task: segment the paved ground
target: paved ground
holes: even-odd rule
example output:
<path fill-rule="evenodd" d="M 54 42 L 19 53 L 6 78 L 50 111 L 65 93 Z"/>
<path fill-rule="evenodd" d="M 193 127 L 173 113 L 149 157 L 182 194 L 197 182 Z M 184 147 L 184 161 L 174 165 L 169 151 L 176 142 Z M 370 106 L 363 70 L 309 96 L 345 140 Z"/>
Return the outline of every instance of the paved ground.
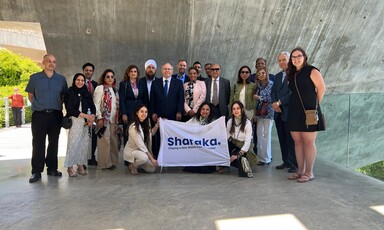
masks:
<path fill-rule="evenodd" d="M 254 179 L 239 178 L 233 168 L 229 174 L 222 175 L 214 174 L 205 175 L 183 173 L 180 168 L 165 168 L 162 173 L 148 174 L 142 173 L 138 176 L 131 176 L 122 164 L 114 171 L 103 171 L 90 168 L 88 176 L 80 176 L 76 178 L 69 178 L 63 166 L 64 158 L 60 156 L 60 169 L 64 175 L 59 179 L 48 177 L 44 174 L 41 182 L 29 184 L 31 147 L 31 132 L 29 124 L 21 128 L 0 129 L 0 229 L 65 229 L 69 228 L 86 229 L 239 229 L 375 229 L 384 229 L 384 183 L 351 170 L 320 159 L 317 160 L 315 168 L 316 179 L 310 183 L 300 184 L 286 179 L 287 172 L 274 169 L 280 162 L 277 141 L 273 139 L 274 153 L 274 164 L 255 168 Z M 64 157 L 66 147 L 66 131 L 62 130 L 59 155 Z"/>

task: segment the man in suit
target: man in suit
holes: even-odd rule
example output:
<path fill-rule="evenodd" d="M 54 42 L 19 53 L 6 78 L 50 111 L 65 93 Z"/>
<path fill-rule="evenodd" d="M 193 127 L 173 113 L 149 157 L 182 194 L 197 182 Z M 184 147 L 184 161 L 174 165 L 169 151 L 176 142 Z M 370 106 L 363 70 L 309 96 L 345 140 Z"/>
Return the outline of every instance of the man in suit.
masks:
<path fill-rule="evenodd" d="M 294 143 L 289 130 L 287 126 L 288 106 L 290 97 L 290 92 L 288 88 L 288 84 L 287 80 L 286 71 L 288 67 L 288 63 L 290 55 L 288 52 L 283 52 L 278 55 L 278 59 L 279 67 L 283 70 L 275 75 L 275 80 L 271 92 L 272 103 L 272 107 L 275 112 L 274 118 L 278 135 L 282 157 L 283 163 L 280 165 L 276 166 L 276 169 L 280 169 L 289 168 L 288 172 L 293 173 L 297 172 L 297 162 L 296 160 Z"/>
<path fill-rule="evenodd" d="M 265 58 L 260 57 L 256 59 L 256 63 L 255 66 L 256 70 L 261 67 L 265 67 L 267 66 L 267 62 Z M 249 78 L 250 82 L 255 83 L 255 81 L 257 78 L 256 73 L 252 74 L 251 74 Z M 273 74 L 269 74 L 269 80 L 274 81 L 275 77 Z"/>
<path fill-rule="evenodd" d="M 165 118 L 171 120 L 175 120 L 180 121 L 184 110 L 184 92 L 183 83 L 179 80 L 172 77 L 173 69 L 172 64 L 166 63 L 161 67 L 162 77 L 154 80 L 151 87 L 150 100 L 150 111 L 153 121 L 157 122 L 159 118 Z M 157 157 L 160 144 L 158 141 L 154 141 L 154 155 Z M 159 132 L 158 132 L 154 139 L 159 138 Z"/>
<path fill-rule="evenodd" d="M 189 76 L 186 75 L 187 64 L 186 60 L 182 59 L 181 58 L 178 62 L 177 69 L 178 67 L 178 73 L 171 76 L 174 78 L 179 80 L 182 81 L 183 84 L 189 82 L 190 80 Z"/>
<path fill-rule="evenodd" d="M 200 62 L 199 61 L 195 61 L 197 62 L 194 62 L 193 67 L 197 69 L 198 71 L 198 75 L 197 80 L 202 81 L 206 80 L 205 79 L 201 74 L 202 67 Z M 189 77 L 191 78 L 190 75 Z"/>
<path fill-rule="evenodd" d="M 143 90 L 143 102 L 148 108 L 149 110 L 150 105 L 150 101 L 151 87 L 153 82 L 156 78 L 155 76 L 156 74 L 157 64 L 155 60 L 151 59 L 150 59 L 146 61 L 144 66 L 145 68 L 145 76 L 141 78 L 140 79 L 138 84 Z"/>
<path fill-rule="evenodd" d="M 86 80 L 85 84 L 88 90 L 91 94 L 93 96 L 94 89 L 97 87 L 98 83 L 92 79 L 94 72 L 95 68 L 93 64 L 91 63 L 85 63 L 82 67 L 83 72 L 84 76 L 85 74 Z M 97 137 L 93 129 L 92 132 L 92 142 L 91 153 L 91 157 L 92 158 L 88 159 L 88 165 L 92 165 L 97 166 L 97 162 L 95 156 L 95 152 L 97 144 Z M 86 168 L 85 164 L 84 167 Z"/>
<path fill-rule="evenodd" d="M 204 67 L 205 69 L 206 74 L 206 78 L 211 78 L 210 69 L 212 65 L 212 63 L 206 63 Z"/>
<path fill-rule="evenodd" d="M 211 78 L 207 78 L 205 81 L 207 93 L 206 91 L 206 102 L 209 102 L 213 104 L 212 109 L 215 119 L 225 115 L 227 121 L 229 114 L 228 106 L 230 99 L 230 81 L 220 76 L 221 72 L 221 68 L 219 64 L 212 64 L 210 70 Z"/>

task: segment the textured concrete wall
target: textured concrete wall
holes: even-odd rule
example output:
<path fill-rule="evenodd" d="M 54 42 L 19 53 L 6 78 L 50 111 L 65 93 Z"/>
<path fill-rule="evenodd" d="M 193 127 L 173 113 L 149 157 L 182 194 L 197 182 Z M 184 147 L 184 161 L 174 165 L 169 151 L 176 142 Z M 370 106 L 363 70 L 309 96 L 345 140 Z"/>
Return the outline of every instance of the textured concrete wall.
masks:
<path fill-rule="evenodd" d="M 384 153 L 383 149 L 384 145 L 384 126 L 381 118 L 384 106 L 383 93 L 361 93 L 357 94 L 346 94 L 326 95 L 322 104 L 322 109 L 325 113 L 327 118 L 328 127 L 326 131 L 318 133 L 318 139 L 317 144 L 319 156 L 350 168 L 358 168 L 380 161 L 384 160 Z"/>
<path fill-rule="evenodd" d="M 132 63 L 138 65 L 143 73 L 144 62 L 149 58 L 155 58 L 159 64 L 166 62 L 176 63 L 179 58 L 186 58 L 190 64 L 198 59 L 201 63 L 218 62 L 223 66 L 223 76 L 234 81 L 238 68 L 245 64 L 254 68 L 255 59 L 260 56 L 267 58 L 272 73 L 276 73 L 278 69 L 275 55 L 284 50 L 290 51 L 297 46 L 303 47 L 309 55 L 309 62 L 320 68 L 326 82 L 329 101 L 324 101 L 324 107 L 329 109 L 329 116 L 333 117 L 330 121 L 333 125 L 326 137 L 321 134 L 319 142 L 332 142 L 334 146 L 345 143 L 347 132 L 339 127 L 344 127 L 346 111 L 343 93 L 363 93 L 383 92 L 384 61 L 383 48 L 384 1 L 376 0 L 365 1 L 355 0 L 324 1 L 314 0 L 250 0 L 234 1 L 214 0 L 210 1 L 194 0 L 114 0 L 110 1 L 88 0 L 45 1 L 41 0 L 0 0 L 0 20 L 15 21 L 40 22 L 48 51 L 56 55 L 58 59 L 58 71 L 70 78 L 79 71 L 82 64 L 89 61 L 96 65 L 97 76 L 106 68 L 112 68 L 121 79 L 125 68 Z M 355 165 L 350 163 L 364 157 L 352 157 L 353 153 L 365 155 L 363 143 L 370 143 L 372 136 L 366 136 L 365 142 L 349 145 L 352 155 L 346 157 L 344 149 L 334 147 L 336 158 L 347 166 Z M 349 126 L 349 140 L 358 141 L 353 137 L 352 132 L 367 131 Z M 357 99 L 351 108 L 359 109 L 366 103 Z M 382 103 L 372 104 L 372 111 L 381 111 Z M 364 118 L 356 111 L 356 117 L 350 121 L 363 122 Z M 383 150 L 383 143 L 378 142 L 374 145 Z M 357 123 L 358 128 L 366 123 Z"/>

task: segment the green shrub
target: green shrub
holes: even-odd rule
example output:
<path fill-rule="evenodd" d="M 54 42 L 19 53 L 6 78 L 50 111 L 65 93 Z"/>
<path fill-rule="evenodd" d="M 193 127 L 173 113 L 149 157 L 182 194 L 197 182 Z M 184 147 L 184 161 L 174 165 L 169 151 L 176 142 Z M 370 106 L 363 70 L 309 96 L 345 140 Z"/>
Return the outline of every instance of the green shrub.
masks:
<path fill-rule="evenodd" d="M 41 67 L 34 62 L 29 58 L 23 57 L 5 49 L 0 49 L 0 88 L 1 86 L 0 95 L 0 128 L 5 127 L 5 100 L 2 98 L 6 98 L 11 95 L 14 91 L 14 87 L 19 87 L 19 92 L 23 97 L 27 98 L 28 94 L 25 90 L 30 76 L 31 74 L 42 71 Z M 25 121 L 30 123 L 31 119 L 31 107 L 25 107 Z M 10 108 L 9 117 L 9 122 L 10 126 L 14 125 L 12 111 Z"/>
<path fill-rule="evenodd" d="M 28 82 L 30 75 L 37 72 L 41 71 L 41 67 L 40 67 L 34 62 L 29 58 L 18 55 L 8 50 L 4 49 L 0 49 L 0 86 L 16 86 L 23 82 Z"/>

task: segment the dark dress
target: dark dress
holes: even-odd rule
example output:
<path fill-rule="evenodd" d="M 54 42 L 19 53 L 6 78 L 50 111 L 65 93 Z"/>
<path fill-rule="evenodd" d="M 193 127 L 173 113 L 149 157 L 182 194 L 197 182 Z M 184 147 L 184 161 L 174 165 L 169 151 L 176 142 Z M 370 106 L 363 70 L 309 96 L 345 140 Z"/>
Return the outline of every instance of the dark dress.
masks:
<path fill-rule="evenodd" d="M 305 123 L 305 113 L 302 105 L 296 88 L 294 79 L 290 80 L 290 81 L 288 86 L 291 92 L 288 115 L 287 123 L 290 131 L 307 132 L 314 132 L 319 131 L 319 126 L 321 126 L 321 119 L 319 120 L 318 125 L 311 125 L 307 127 Z M 295 78 L 296 78 L 297 87 L 300 93 L 304 106 L 306 110 L 312 110 L 316 108 L 317 92 L 316 94 L 315 86 L 311 80 L 310 76 L 312 69 L 316 69 L 318 68 L 308 65 L 302 68 L 297 74 Z M 318 107 L 318 114 L 321 114 L 320 105 Z"/>

